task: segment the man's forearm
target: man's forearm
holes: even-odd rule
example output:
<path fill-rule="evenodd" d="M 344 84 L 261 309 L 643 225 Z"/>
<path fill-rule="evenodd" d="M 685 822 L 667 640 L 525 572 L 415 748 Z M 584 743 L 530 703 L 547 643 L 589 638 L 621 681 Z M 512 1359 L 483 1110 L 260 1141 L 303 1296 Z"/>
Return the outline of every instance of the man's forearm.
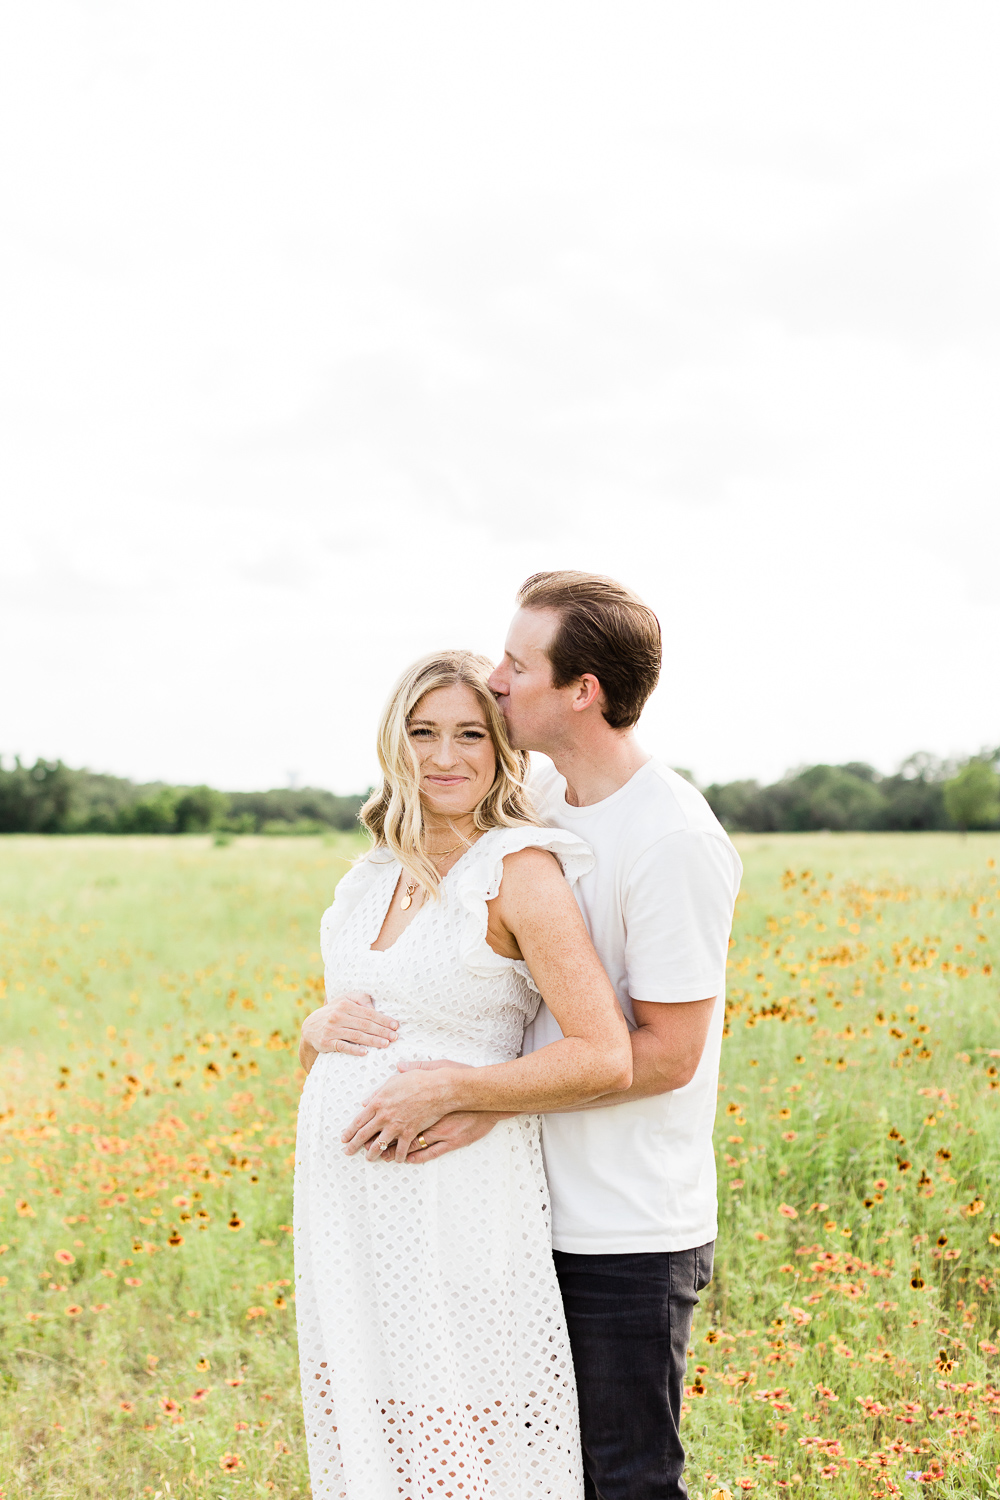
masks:
<path fill-rule="evenodd" d="M 502 1115 L 535 1114 L 562 1108 L 576 1108 L 582 1102 L 607 1096 L 608 1069 L 594 1068 L 593 1093 L 582 1093 L 580 1078 L 580 1052 L 585 1048 L 584 1057 L 590 1051 L 589 1046 L 574 1038 L 563 1038 L 560 1042 L 509 1063 L 449 1071 L 446 1087 L 447 1113 L 486 1112 Z"/>
<path fill-rule="evenodd" d="M 582 1103 L 562 1105 L 543 1111 L 547 1113 L 575 1112 L 579 1110 L 603 1108 L 632 1101 L 656 1096 L 684 1086 L 690 1079 L 689 1059 L 683 1057 L 665 1056 L 661 1041 L 649 1028 L 641 1027 L 630 1033 L 633 1061 L 633 1080 L 629 1089 L 605 1094 Z"/>

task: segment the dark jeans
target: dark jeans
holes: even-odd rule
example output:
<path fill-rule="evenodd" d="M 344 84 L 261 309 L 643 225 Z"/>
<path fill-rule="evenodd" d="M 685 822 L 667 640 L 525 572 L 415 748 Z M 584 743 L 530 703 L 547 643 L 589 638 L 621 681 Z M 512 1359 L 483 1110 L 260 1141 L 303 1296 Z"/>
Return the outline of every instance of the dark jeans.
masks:
<path fill-rule="evenodd" d="M 693 1310 L 712 1276 L 714 1243 L 679 1252 L 585 1255 L 554 1251 L 554 1260 L 565 1307 L 579 1395 L 585 1478 L 585 1500 L 686 1500 L 688 1492 L 682 1476 L 685 1455 L 678 1430 Z"/>

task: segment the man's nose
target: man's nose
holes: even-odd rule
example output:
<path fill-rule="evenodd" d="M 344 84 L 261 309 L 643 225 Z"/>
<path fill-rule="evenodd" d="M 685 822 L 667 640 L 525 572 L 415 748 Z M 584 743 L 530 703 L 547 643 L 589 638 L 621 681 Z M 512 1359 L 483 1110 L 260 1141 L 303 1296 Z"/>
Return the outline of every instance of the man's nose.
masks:
<path fill-rule="evenodd" d="M 488 679 L 487 686 L 494 694 L 503 695 L 507 693 L 507 686 L 506 681 L 501 669 L 497 668 Z"/>

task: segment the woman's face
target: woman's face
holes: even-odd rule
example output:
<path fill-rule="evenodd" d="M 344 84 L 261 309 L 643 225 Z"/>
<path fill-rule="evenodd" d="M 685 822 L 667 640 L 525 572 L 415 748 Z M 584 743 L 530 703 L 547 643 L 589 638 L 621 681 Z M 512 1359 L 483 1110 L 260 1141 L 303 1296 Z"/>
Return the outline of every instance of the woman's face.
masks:
<path fill-rule="evenodd" d="M 414 707 L 408 723 L 409 738 L 418 762 L 421 801 L 427 811 L 451 820 L 472 813 L 493 785 L 496 771 L 496 756 L 485 714 L 475 693 L 462 683 L 429 691 Z"/>

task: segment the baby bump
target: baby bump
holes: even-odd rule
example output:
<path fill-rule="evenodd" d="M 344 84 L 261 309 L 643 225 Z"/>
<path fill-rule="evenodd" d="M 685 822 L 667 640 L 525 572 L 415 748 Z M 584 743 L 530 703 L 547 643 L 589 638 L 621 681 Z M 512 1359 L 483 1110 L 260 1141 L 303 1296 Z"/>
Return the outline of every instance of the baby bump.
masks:
<path fill-rule="evenodd" d="M 414 1038 L 397 1041 L 391 1049 L 370 1051 L 365 1057 L 339 1053 L 321 1053 L 316 1059 L 305 1083 L 299 1109 L 300 1134 L 307 1118 L 314 1127 L 341 1130 L 359 1113 L 367 1099 L 389 1078 L 398 1074 L 397 1061 L 424 1061 L 442 1058 L 440 1043 L 428 1045 L 426 1039 Z M 466 1045 L 453 1046 L 447 1054 L 452 1060 L 472 1066 L 486 1066 L 510 1060 L 507 1056 Z"/>
<path fill-rule="evenodd" d="M 313 1090 L 313 1108 L 300 1110 L 296 1157 L 296 1213 L 319 1212 L 324 1232 L 338 1224 L 345 1232 L 360 1220 L 393 1225 L 392 1241 L 416 1243 L 431 1226 L 440 1242 L 436 1255 L 447 1261 L 471 1241 L 504 1243 L 512 1223 L 532 1223 L 547 1236 L 548 1192 L 542 1163 L 538 1117 L 518 1117 L 498 1122 L 485 1137 L 417 1166 L 381 1159 L 369 1161 L 363 1152 L 347 1157 L 341 1137 L 344 1119 L 325 1107 L 319 1090 Z"/>
<path fill-rule="evenodd" d="M 366 1099 L 397 1070 L 382 1051 L 364 1057 L 322 1052 L 315 1060 L 304 1085 L 299 1107 L 298 1129 L 300 1140 L 307 1129 L 319 1133 L 340 1132 L 361 1110 Z"/>

